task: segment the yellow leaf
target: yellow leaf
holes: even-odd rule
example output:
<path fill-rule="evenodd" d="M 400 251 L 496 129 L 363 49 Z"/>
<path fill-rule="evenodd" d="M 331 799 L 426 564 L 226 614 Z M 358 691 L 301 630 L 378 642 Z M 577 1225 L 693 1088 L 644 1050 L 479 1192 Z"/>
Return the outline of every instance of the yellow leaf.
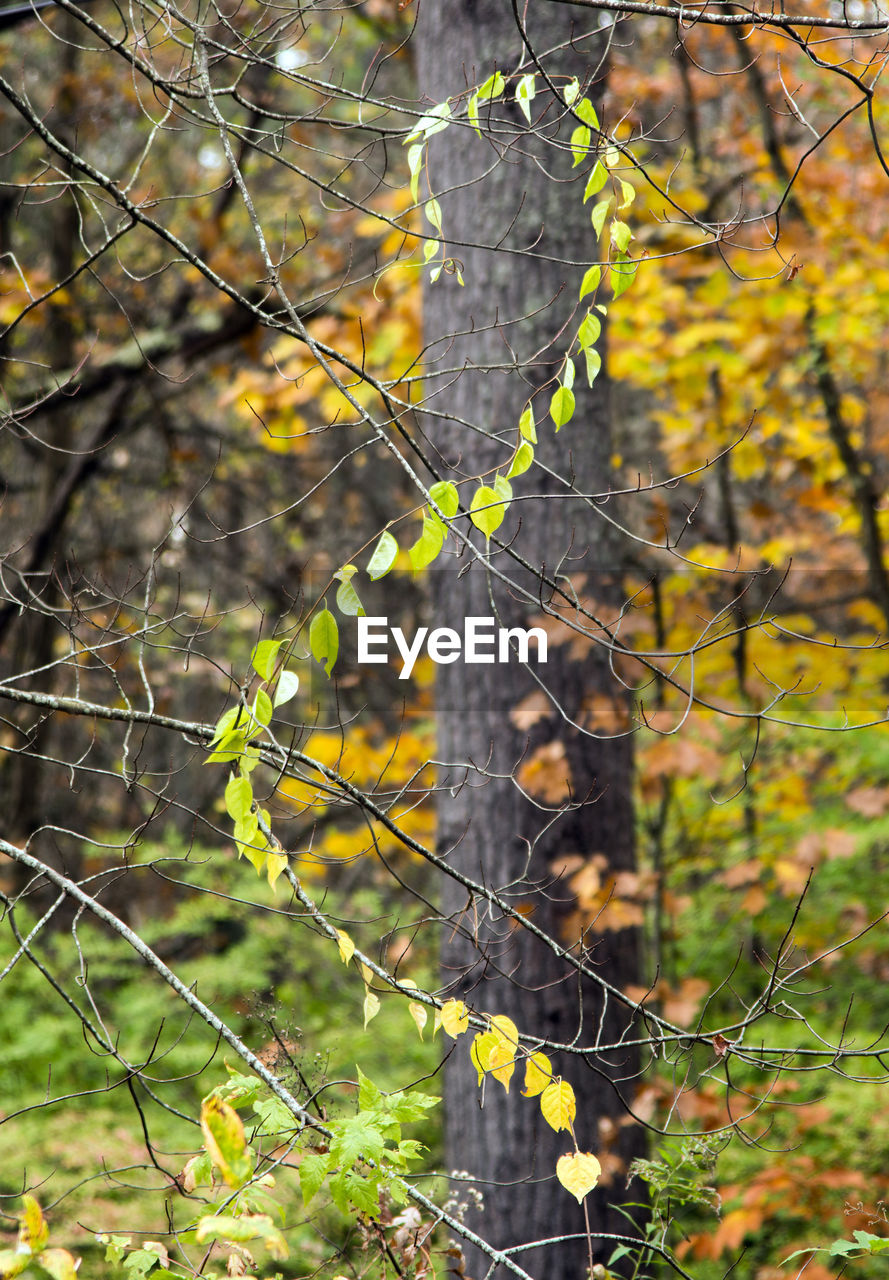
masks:
<path fill-rule="evenodd" d="M 525 1069 L 525 1083 L 522 1096 L 533 1097 L 543 1092 L 551 1082 L 553 1077 L 552 1066 L 548 1057 L 541 1052 L 536 1052 L 527 1059 Z"/>
<path fill-rule="evenodd" d="M 428 1014 L 425 1006 L 415 1001 L 411 1001 L 408 1006 L 410 1014 L 416 1024 L 421 1040 L 423 1039 L 423 1031 L 427 1021 Z"/>
<path fill-rule="evenodd" d="M 499 1042 L 497 1035 L 491 1031 L 477 1034 L 472 1041 L 470 1052 L 471 1060 L 475 1066 L 478 1074 L 478 1085 L 482 1084 L 485 1072 L 489 1069 L 491 1054 Z"/>
<path fill-rule="evenodd" d="M 374 976 L 373 973 L 365 963 L 360 962 L 360 970 L 365 984 L 369 986 L 372 981 Z"/>
<path fill-rule="evenodd" d="M 516 1047 L 518 1046 L 518 1032 L 515 1023 L 510 1019 L 504 1015 L 495 1015 L 490 1018 L 492 1028 L 504 1040 Z"/>
<path fill-rule="evenodd" d="M 43 1251 L 40 1256 L 39 1263 L 41 1270 L 54 1280 L 78 1280 L 79 1260 L 66 1250 L 59 1248 L 51 1248 Z"/>
<path fill-rule="evenodd" d="M 247 1145 L 243 1122 L 233 1107 L 227 1102 L 212 1094 L 203 1101 L 201 1109 L 201 1125 L 206 1149 L 211 1159 L 228 1185 L 237 1188 L 243 1185 L 252 1175 L 254 1166 L 252 1154 Z"/>
<path fill-rule="evenodd" d="M 463 1001 L 453 999 L 446 1002 L 442 1007 L 440 1013 L 440 1024 L 451 1037 L 456 1038 L 467 1030 L 469 1017 L 467 1008 Z"/>
<path fill-rule="evenodd" d="M 364 1001 L 364 1027 L 366 1030 L 370 1021 L 379 1012 L 380 1006 L 380 1002 L 377 996 L 368 989 Z"/>
<path fill-rule="evenodd" d="M 571 1129 L 576 1113 L 576 1102 L 572 1086 L 559 1078 L 551 1082 L 544 1090 L 540 1098 L 541 1111 L 545 1120 L 554 1130 Z"/>
<path fill-rule="evenodd" d="M 275 853 L 269 853 L 267 863 L 267 876 L 270 886 L 274 889 L 277 880 L 280 876 L 288 863 L 287 855 Z"/>
<path fill-rule="evenodd" d="M 38 1253 L 45 1246 L 49 1236 L 49 1231 L 40 1207 L 36 1199 L 30 1195 L 26 1194 L 22 1197 L 24 1211 L 20 1224 L 19 1237 L 23 1244 L 27 1244 L 32 1253 Z"/>
<path fill-rule="evenodd" d="M 509 1083 L 515 1068 L 515 1054 L 514 1047 L 507 1041 L 498 1039 L 491 1050 L 488 1063 L 488 1068 L 493 1076 L 503 1085 L 507 1093 L 509 1092 Z"/>
<path fill-rule="evenodd" d="M 558 1180 L 581 1203 L 587 1193 L 595 1187 L 601 1173 L 601 1166 L 599 1161 L 593 1154 L 579 1151 L 561 1156 L 557 1163 L 556 1172 Z"/>
<path fill-rule="evenodd" d="M 344 964 L 348 964 L 354 954 L 355 948 L 355 944 L 349 935 L 345 931 L 336 930 L 339 953 Z"/>

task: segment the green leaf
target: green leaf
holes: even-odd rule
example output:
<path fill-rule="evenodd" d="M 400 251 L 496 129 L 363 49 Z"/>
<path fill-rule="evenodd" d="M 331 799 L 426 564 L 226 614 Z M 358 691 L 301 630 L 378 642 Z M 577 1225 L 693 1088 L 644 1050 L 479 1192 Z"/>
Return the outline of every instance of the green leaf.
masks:
<path fill-rule="evenodd" d="M 579 125 L 572 132 L 570 142 L 571 149 L 574 159 L 573 164 L 575 168 L 587 157 L 591 143 L 591 129 L 585 125 Z"/>
<path fill-rule="evenodd" d="M 478 121 L 478 92 L 473 92 L 468 100 L 467 109 L 467 118 L 479 137 L 482 136 Z"/>
<path fill-rule="evenodd" d="M 512 488 L 507 479 L 497 474 L 492 485 L 496 493 L 504 503 L 508 504 L 511 500 L 513 495 Z"/>
<path fill-rule="evenodd" d="M 428 220 L 441 236 L 442 230 L 441 209 L 437 199 L 433 198 L 426 202 L 424 209 L 425 214 Z"/>
<path fill-rule="evenodd" d="M 536 77 L 532 74 L 527 74 L 518 81 L 515 92 L 515 98 L 529 125 L 531 120 L 531 110 L 530 105 L 536 95 Z"/>
<path fill-rule="evenodd" d="M 613 1265 L 622 1258 L 633 1254 L 633 1248 L 625 1244 L 616 1247 L 609 1257 L 608 1262 L 609 1267 Z"/>
<path fill-rule="evenodd" d="M 268 693 L 263 689 L 259 689 L 254 700 L 254 704 L 251 713 L 254 720 L 263 727 L 267 727 L 271 721 L 273 714 L 273 706 L 272 701 Z M 254 728 L 251 732 L 256 732 Z"/>
<path fill-rule="evenodd" d="M 481 136 L 481 131 L 478 125 L 478 107 L 479 103 L 491 101 L 503 93 L 505 86 L 505 81 L 501 73 L 497 71 L 490 76 L 472 95 L 468 103 L 467 114 L 470 121 L 477 133 Z"/>
<path fill-rule="evenodd" d="M 798 1257 L 805 1255 L 809 1255 L 823 1251 L 815 1246 L 809 1246 L 795 1251 L 782 1260 L 781 1265 L 785 1265 Z"/>
<path fill-rule="evenodd" d="M 562 384 L 566 389 L 571 390 L 574 384 L 576 370 L 572 360 L 566 357 L 562 380 Z"/>
<path fill-rule="evenodd" d="M 325 667 L 326 675 L 330 676 L 337 657 L 339 641 L 337 624 L 334 615 L 325 607 L 313 618 L 310 628 L 309 641 L 312 654 L 315 659 Z"/>
<path fill-rule="evenodd" d="M 253 1103 L 252 1109 L 259 1119 L 260 1130 L 265 1134 L 274 1135 L 293 1132 L 297 1125 L 297 1121 L 282 1101 L 274 1096 Z"/>
<path fill-rule="evenodd" d="M 589 312 L 580 325 L 577 336 L 578 343 L 584 351 L 595 344 L 601 333 L 601 322 L 598 317 Z"/>
<path fill-rule="evenodd" d="M 470 513 L 473 524 L 483 533 L 485 537 L 489 538 L 502 522 L 506 514 L 504 505 L 494 488 L 481 484 L 473 496 L 470 509 Z"/>
<path fill-rule="evenodd" d="M 366 1030 L 371 1020 L 376 1017 L 380 1010 L 380 1004 L 379 997 L 373 992 L 368 989 L 366 992 L 363 1004 L 364 1028 Z"/>
<path fill-rule="evenodd" d="M 613 202 L 611 197 L 607 199 L 599 202 L 593 207 L 591 218 L 593 227 L 597 236 L 601 236 L 605 220 Z"/>
<path fill-rule="evenodd" d="M 441 1104 L 441 1099 L 415 1090 L 397 1092 L 388 1096 L 386 1100 L 387 1107 L 392 1117 L 400 1123 L 410 1123 L 420 1121 L 424 1118 L 426 1111 Z"/>
<path fill-rule="evenodd" d="M 533 409 L 530 402 L 524 410 L 519 421 L 519 430 L 522 437 L 533 444 L 537 444 L 537 436 Z"/>
<path fill-rule="evenodd" d="M 579 300 L 581 300 L 589 293 L 595 292 L 599 285 L 601 280 L 601 267 L 598 265 L 592 265 L 586 272 L 583 278 L 579 295 Z"/>
<path fill-rule="evenodd" d="M 550 405 L 550 414 L 555 424 L 557 431 L 570 420 L 573 415 L 575 407 L 575 398 L 573 392 L 568 387 L 560 386 L 553 395 Z"/>
<path fill-rule="evenodd" d="M 356 1116 L 346 1117 L 337 1122 L 335 1134 L 330 1143 L 331 1162 L 351 1169 L 360 1158 L 378 1161 L 383 1155 L 384 1137 L 380 1129 L 380 1118 L 371 1113 L 359 1112 Z"/>
<path fill-rule="evenodd" d="M 448 532 L 448 526 L 428 505 L 424 513 L 424 519 L 436 528 L 441 535 L 443 539 L 446 539 Z"/>
<path fill-rule="evenodd" d="M 608 172 L 602 164 L 600 160 L 597 160 L 590 174 L 584 193 L 583 200 L 584 202 L 592 196 L 596 194 L 604 187 L 608 180 Z"/>
<path fill-rule="evenodd" d="M 828 1255 L 834 1257 L 848 1257 L 853 1254 L 857 1254 L 860 1250 L 860 1246 L 853 1240 L 835 1240 L 830 1246 L 828 1251 Z"/>
<path fill-rule="evenodd" d="M 505 86 L 505 82 L 504 78 L 500 72 L 496 70 L 484 83 L 478 90 L 478 97 L 480 101 L 489 101 L 503 93 Z"/>
<path fill-rule="evenodd" d="M 252 843 L 248 844 L 238 845 L 239 856 L 243 856 L 254 868 L 258 876 L 262 874 L 268 858 L 268 843 L 262 835 L 258 835 Z"/>
<path fill-rule="evenodd" d="M 408 1164 L 419 1158 L 427 1148 L 421 1143 L 412 1139 L 403 1139 L 395 1149 L 387 1148 L 387 1156 L 391 1163 L 401 1168 L 406 1168 Z"/>
<path fill-rule="evenodd" d="M 202 1243 L 208 1240 L 217 1240 L 244 1243 L 260 1238 L 271 1255 L 279 1259 L 287 1256 L 288 1248 L 282 1234 L 275 1226 L 271 1217 L 266 1214 L 245 1214 L 238 1216 L 221 1214 L 206 1216 L 199 1221 L 195 1234 L 197 1241 Z"/>
<path fill-rule="evenodd" d="M 857 1229 L 852 1233 L 860 1247 L 873 1254 L 889 1251 L 889 1237 L 879 1236 Z"/>
<path fill-rule="evenodd" d="M 236 705 L 225 712 L 218 720 L 210 743 L 211 747 L 218 743 L 234 729 L 246 727 L 246 713 L 240 705 Z"/>
<path fill-rule="evenodd" d="M 379 1179 L 364 1177 L 352 1170 L 340 1172 L 330 1179 L 330 1190 L 333 1201 L 343 1214 L 349 1215 L 349 1205 L 354 1205 L 360 1212 L 373 1216 L 379 1215 Z"/>
<path fill-rule="evenodd" d="M 429 239 L 425 242 L 423 250 L 424 262 L 428 263 L 436 254 L 440 247 L 440 242 L 436 239 Z"/>
<path fill-rule="evenodd" d="M 425 147 L 422 143 L 416 143 L 408 149 L 408 163 L 410 175 L 410 189 L 412 199 L 416 204 L 418 200 L 420 175 Z"/>
<path fill-rule="evenodd" d="M 586 370 L 588 385 L 592 386 L 602 367 L 602 359 L 598 351 L 593 347 L 589 347 L 584 352 L 586 364 Z"/>
<path fill-rule="evenodd" d="M 403 141 L 403 145 L 411 142 L 421 136 L 427 140 L 435 134 L 447 128 L 450 122 L 451 110 L 449 102 L 444 102 L 435 106 L 430 112 L 423 115 L 412 131 Z"/>
<path fill-rule="evenodd" d="M 240 776 L 234 776 L 229 779 L 225 789 L 225 804 L 229 816 L 237 823 L 246 818 L 251 812 L 253 800 L 253 793 L 251 784 L 248 778 Z"/>
<path fill-rule="evenodd" d="M 258 643 L 254 648 L 251 655 L 251 665 L 256 673 L 260 676 L 263 681 L 271 680 L 276 665 L 278 652 L 283 642 L 279 640 L 265 640 Z"/>
<path fill-rule="evenodd" d="M 871 1255 L 889 1251 L 889 1238 L 879 1236 L 860 1230 L 854 1230 L 853 1235 L 855 1240 L 838 1240 L 833 1242 L 828 1250 L 829 1256 L 849 1257 L 862 1253 L 866 1255 Z"/>
<path fill-rule="evenodd" d="M 454 484 L 447 481 L 439 481 L 432 485 L 429 491 L 431 499 L 447 519 L 454 518 L 459 508 L 459 494 Z"/>
<path fill-rule="evenodd" d="M 374 582 L 386 575 L 390 570 L 398 553 L 398 543 L 391 533 L 384 531 L 381 535 L 367 565 L 367 572 L 370 579 Z"/>
<path fill-rule="evenodd" d="M 232 1066 L 226 1061 L 225 1066 L 228 1075 L 228 1079 L 212 1091 L 212 1095 L 223 1099 L 236 1107 L 245 1106 L 251 1104 L 265 1093 L 266 1086 L 258 1078 L 252 1075 L 247 1075 Z M 265 814 L 263 818 L 267 819 L 269 815 Z"/>
<path fill-rule="evenodd" d="M 205 760 L 203 764 L 218 763 L 229 763 L 240 759 L 246 747 L 247 739 L 246 729 L 231 729 L 217 740 L 215 748 Z M 242 717 L 246 723 L 246 713 L 242 713 Z"/>
<path fill-rule="evenodd" d="M 638 260 L 631 260 L 626 253 L 619 253 L 612 259 L 610 281 L 614 298 L 620 297 L 630 286 L 634 281 L 639 264 Z"/>
<path fill-rule="evenodd" d="M 627 208 L 632 204 L 636 197 L 636 191 L 634 186 L 630 183 L 621 179 L 619 182 L 621 193 L 621 201 L 618 207 L 621 211 Z"/>
<path fill-rule="evenodd" d="M 587 125 L 596 130 L 600 128 L 599 119 L 591 102 L 587 97 L 583 97 L 574 109 L 575 115 Z"/>
<path fill-rule="evenodd" d="M 423 526 L 420 538 L 408 549 L 408 553 L 411 565 L 414 570 L 418 571 L 426 567 L 436 559 L 443 546 L 445 537 L 444 528 L 441 521 L 432 513 L 426 512 L 423 518 Z"/>
<path fill-rule="evenodd" d="M 622 221 L 615 219 L 612 223 L 610 229 L 610 238 L 613 245 L 622 253 L 626 253 L 631 239 L 632 239 L 632 233 L 629 225 Z"/>
<path fill-rule="evenodd" d="M 364 1074 L 358 1066 L 357 1070 L 359 1086 L 359 1109 L 365 1111 L 379 1107 L 383 1104 L 384 1096 L 379 1087 Z"/>
<path fill-rule="evenodd" d="M 387 1192 L 393 1204 L 400 1206 L 405 1206 L 408 1202 L 408 1193 L 406 1185 L 400 1179 L 392 1179 L 387 1186 Z"/>
<path fill-rule="evenodd" d="M 259 843 L 256 838 L 259 832 L 258 815 L 253 809 L 246 811 L 243 816 L 237 819 L 233 835 L 236 842 L 240 844 L 248 844 Z M 262 836 L 262 844 L 265 845 L 265 838 Z"/>
<path fill-rule="evenodd" d="M 299 678 L 297 674 L 288 670 L 284 670 L 278 680 L 273 699 L 274 708 L 283 705 L 294 697 L 299 687 Z"/>
<path fill-rule="evenodd" d="M 355 590 L 350 579 L 340 582 L 336 594 L 336 602 L 342 613 L 348 616 L 365 616 L 365 611 Z"/>
<path fill-rule="evenodd" d="M 579 83 L 576 77 L 572 77 L 566 85 L 563 91 L 563 98 L 566 105 L 571 106 L 577 98 L 579 91 Z"/>
<path fill-rule="evenodd" d="M 320 1154 L 308 1153 L 302 1155 L 299 1166 L 299 1178 L 304 1204 L 308 1205 L 323 1184 L 331 1161 L 328 1154 Z"/>
<path fill-rule="evenodd" d="M 118 1235 L 99 1237 L 100 1242 L 107 1243 L 105 1254 L 105 1261 L 120 1262 L 125 1255 L 127 1249 L 131 1243 L 131 1237 Z M 204 1157 L 198 1157 L 195 1159 L 201 1159 Z M 209 1183 L 209 1176 L 207 1180 Z"/>
<path fill-rule="evenodd" d="M 156 1251 L 143 1248 L 138 1248 L 126 1255 L 123 1264 L 123 1269 L 129 1280 L 136 1280 L 149 1274 L 162 1260 Z"/>
<path fill-rule="evenodd" d="M 511 479 L 524 473 L 529 469 L 533 462 L 534 458 L 534 451 L 533 447 L 527 440 L 523 440 L 519 446 L 507 473 L 507 479 Z"/>

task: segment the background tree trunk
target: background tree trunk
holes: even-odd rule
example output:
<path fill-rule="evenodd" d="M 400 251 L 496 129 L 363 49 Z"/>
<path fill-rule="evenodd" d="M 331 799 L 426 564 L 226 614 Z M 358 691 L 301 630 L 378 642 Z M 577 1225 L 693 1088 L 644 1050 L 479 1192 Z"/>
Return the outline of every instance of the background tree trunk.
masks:
<path fill-rule="evenodd" d="M 483 141 L 467 126 L 454 125 L 430 143 L 430 183 L 442 206 L 447 252 L 461 263 L 465 287 L 447 273 L 425 289 L 425 340 L 441 370 L 426 431 L 453 477 L 480 475 L 499 466 L 505 474 L 524 403 L 556 373 L 584 312 L 570 322 L 584 268 L 598 255 L 582 196 L 588 165 L 573 169 L 566 141 L 577 121 L 559 118 L 552 100 L 535 99 L 533 117 L 544 111 L 545 142 L 525 130 L 510 90 L 501 102 L 480 108 L 494 117 Z M 605 651 L 592 640 L 553 636 L 543 677 L 561 708 L 601 737 L 580 733 L 538 697 L 518 706 L 539 687 L 520 665 L 443 665 L 438 668 L 437 707 L 443 800 L 439 813 L 439 845 L 454 867 L 486 883 L 562 943 L 573 943 L 594 918 L 575 890 L 596 881 L 604 854 L 611 872 L 633 870 L 632 739 L 614 734 L 629 723 L 625 694 L 610 672 Z M 466 1046 L 459 1042 L 446 1065 L 446 1156 L 449 1167 L 479 1179 L 485 1207 L 469 1204 L 467 1221 L 500 1247 L 569 1235 L 572 1239 L 515 1254 L 521 1265 L 547 1280 L 580 1280 L 589 1262 L 583 1211 L 552 1176 L 558 1157 L 573 1147 L 568 1135 L 550 1130 L 535 1104 L 520 1097 L 521 1068 L 509 1096 L 490 1078 L 481 1094 Z M 576 415 L 557 437 L 551 421 L 541 422 L 552 389 L 537 398 L 538 458 L 555 476 L 536 468 L 515 482 L 517 501 L 501 531 L 533 565 L 571 575 L 602 616 L 614 617 L 622 570 L 609 527 L 598 510 L 571 493 L 607 493 L 610 448 L 608 384 L 604 372 L 590 391 L 578 370 Z M 603 1010 L 601 993 L 523 931 L 450 884 L 442 906 L 447 922 L 442 961 L 449 990 L 479 1011 L 508 1014 L 524 1031 L 558 1044 L 614 1043 L 629 1030 L 627 1011 L 611 1003 Z M 507 0 L 437 0 L 423 6 L 417 29 L 419 89 L 435 103 L 483 81 L 496 69 L 513 72 L 526 55 Z M 556 1054 L 554 1068 L 573 1084 L 578 1101 L 577 1136 L 581 1148 L 599 1154 L 607 1176 L 588 1200 L 593 1234 L 627 1231 L 628 1221 L 608 1205 L 622 1199 L 626 1165 L 642 1149 L 639 1127 L 620 1123 L 638 1064 L 634 1050 L 606 1054 Z M 500 614 L 505 624 L 529 626 L 542 611 L 523 607 L 476 565 L 467 573 L 465 555 L 434 573 L 435 624 L 461 627 L 463 616 Z M 638 980 L 638 933 L 631 927 L 586 938 L 592 963 L 618 988 Z M 570 75 L 601 93 L 603 39 L 600 32 L 546 57 L 547 71 L 561 83 Z M 541 51 L 573 36 L 572 16 L 550 5 L 530 37 Z M 480 1280 L 486 1269 L 481 1257 L 467 1256 L 467 1273 Z M 596 1261 L 608 1260 L 614 1242 L 594 1240 Z M 529 574 L 520 585 L 540 595 Z"/>

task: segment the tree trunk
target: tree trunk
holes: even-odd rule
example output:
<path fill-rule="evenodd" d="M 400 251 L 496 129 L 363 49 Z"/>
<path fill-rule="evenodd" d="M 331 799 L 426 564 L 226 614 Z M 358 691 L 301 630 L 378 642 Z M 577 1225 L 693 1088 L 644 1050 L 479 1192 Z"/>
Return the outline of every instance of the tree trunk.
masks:
<path fill-rule="evenodd" d="M 581 930 L 592 925 L 610 874 L 634 868 L 631 740 L 624 692 L 612 675 L 603 645 L 563 629 L 550 636 L 547 666 L 536 668 L 555 702 L 544 702 L 531 672 L 520 665 L 440 665 L 436 684 L 442 793 L 438 843 L 454 868 L 487 884 L 564 946 L 577 943 Z M 533 118 L 546 111 L 536 137 L 527 131 L 509 89 L 501 102 L 480 107 L 481 138 L 466 124 L 454 124 L 430 143 L 429 182 L 441 202 L 447 252 L 460 264 L 465 286 L 446 271 L 424 294 L 425 337 L 431 369 L 427 434 L 453 479 L 507 469 L 524 403 L 556 374 L 585 310 L 575 311 L 579 282 L 598 249 L 582 199 L 588 165 L 573 169 L 567 140 L 577 121 L 559 118 L 551 99 L 535 98 Z M 509 1095 L 490 1077 L 480 1091 L 465 1041 L 457 1044 L 446 1067 L 446 1156 L 449 1167 L 477 1178 L 485 1206 L 469 1202 L 466 1222 L 497 1247 L 516 1249 L 519 1264 L 545 1280 L 582 1280 L 589 1256 L 582 1208 L 552 1177 L 558 1156 L 574 1148 L 569 1135 L 549 1129 L 535 1100 L 520 1097 L 521 1065 Z M 578 370 L 576 415 L 558 436 L 544 415 L 552 387 L 534 401 L 539 437 L 536 468 L 514 482 L 517 499 L 498 534 L 546 574 L 569 574 L 601 617 L 616 617 L 621 568 L 616 541 L 598 506 L 575 495 L 607 492 L 610 451 L 608 386 L 604 372 L 590 391 Z M 451 883 L 442 905 L 446 923 L 442 962 L 448 991 L 481 1012 L 507 1014 L 521 1031 L 556 1044 L 613 1045 L 632 1030 L 627 1010 L 610 1001 L 604 1009 L 600 990 L 515 924 Z M 635 1050 L 552 1054 L 555 1070 L 572 1083 L 578 1102 L 576 1131 L 579 1147 L 599 1155 L 606 1175 L 588 1199 L 595 1261 L 606 1262 L 615 1246 L 601 1232 L 628 1232 L 629 1222 L 609 1205 L 623 1201 L 626 1165 L 641 1149 L 641 1130 L 621 1121 L 639 1063 Z M 425 0 L 417 30 L 419 86 L 434 103 L 482 82 L 496 69 L 511 73 L 526 56 L 507 0 Z M 500 615 L 500 625 L 539 625 L 542 609 L 520 603 L 476 563 L 467 573 L 467 555 L 439 561 L 434 577 L 434 625 L 461 627 L 463 617 Z M 628 927 L 584 937 L 590 963 L 618 989 L 638 980 L 638 931 Z M 596 36 L 546 58 L 555 79 L 601 77 L 602 38 Z M 531 40 L 547 51 L 572 36 L 572 17 L 549 5 Z M 547 600 L 535 575 L 520 577 L 502 553 L 494 562 L 535 597 Z M 481 1280 L 488 1268 L 480 1252 L 468 1251 L 466 1274 Z M 529 1250 L 522 1245 L 565 1236 L 571 1238 Z"/>

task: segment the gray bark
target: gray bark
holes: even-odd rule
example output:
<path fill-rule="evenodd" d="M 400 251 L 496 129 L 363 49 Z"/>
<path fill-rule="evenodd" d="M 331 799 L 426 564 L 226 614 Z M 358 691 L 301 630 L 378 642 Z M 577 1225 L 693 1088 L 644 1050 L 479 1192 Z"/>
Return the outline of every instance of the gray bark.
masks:
<path fill-rule="evenodd" d="M 462 264 L 465 288 L 447 273 L 424 293 L 425 337 L 433 369 L 427 431 L 448 475 L 456 479 L 507 466 L 523 405 L 555 373 L 584 312 L 576 309 L 578 285 L 598 249 L 582 196 L 588 165 L 573 169 L 566 144 L 576 120 L 561 120 L 551 102 L 543 123 L 549 142 L 523 132 L 523 120 L 510 95 L 481 112 L 484 139 L 456 123 L 430 144 L 430 182 L 441 203 L 449 253 Z M 579 642 L 551 646 L 544 682 L 571 719 L 586 718 L 593 735 L 571 728 L 553 709 L 529 727 L 515 724 L 512 712 L 538 686 L 520 665 L 440 665 L 437 681 L 440 776 L 439 845 L 454 867 L 489 884 L 562 943 L 577 939 L 577 901 L 564 869 L 603 853 L 614 871 L 634 868 L 631 739 L 609 736 L 627 708 L 600 644 Z M 451 1053 L 446 1070 L 446 1159 L 479 1180 L 485 1208 L 469 1207 L 468 1224 L 501 1249 L 563 1235 L 571 1239 L 517 1253 L 520 1264 L 545 1280 L 581 1280 L 589 1263 L 583 1211 L 552 1176 L 559 1156 L 573 1148 L 569 1135 L 548 1128 L 535 1101 L 520 1097 L 523 1070 L 516 1071 L 509 1096 L 490 1078 L 480 1092 L 464 1040 Z M 578 366 L 576 415 L 559 435 L 544 417 L 552 387 L 537 398 L 538 460 L 557 474 L 549 478 L 537 468 L 514 482 L 518 500 L 500 534 L 539 569 L 580 575 L 602 614 L 613 617 L 620 588 L 620 550 L 600 511 L 574 494 L 607 492 L 611 426 L 608 387 L 604 372 L 590 391 Z M 556 1043 L 616 1043 L 630 1028 L 626 1009 L 603 1004 L 599 990 L 521 930 L 451 884 L 444 892 L 443 972 L 449 991 L 479 1011 L 508 1014 L 522 1031 Z M 588 1198 L 596 1262 L 606 1262 L 614 1246 L 599 1233 L 628 1231 L 628 1221 L 608 1205 L 625 1199 L 625 1167 L 642 1146 L 638 1126 L 619 1123 L 639 1065 L 633 1050 L 554 1056 L 555 1069 L 572 1083 L 578 1100 L 577 1135 L 580 1148 L 604 1156 L 610 1179 Z M 508 0 L 424 0 L 417 31 L 419 87 L 431 102 L 443 101 L 499 69 L 509 74 L 525 55 Z M 434 572 L 434 624 L 460 627 L 464 616 L 500 613 L 507 624 L 528 626 L 542 610 L 522 603 L 492 580 L 465 555 Z M 572 792 L 567 806 L 534 802 L 516 784 L 516 774 L 537 748 L 548 747 L 568 762 Z M 638 979 L 638 940 L 634 928 L 586 939 L 594 965 L 618 988 Z M 587 81 L 600 73 L 603 39 L 597 35 L 546 57 L 549 74 Z M 539 49 L 550 49 L 573 36 L 572 17 L 549 7 L 531 36 Z M 541 588 L 501 554 L 495 562 L 539 597 Z M 478 1280 L 487 1272 L 481 1254 L 467 1252 L 466 1273 Z"/>

